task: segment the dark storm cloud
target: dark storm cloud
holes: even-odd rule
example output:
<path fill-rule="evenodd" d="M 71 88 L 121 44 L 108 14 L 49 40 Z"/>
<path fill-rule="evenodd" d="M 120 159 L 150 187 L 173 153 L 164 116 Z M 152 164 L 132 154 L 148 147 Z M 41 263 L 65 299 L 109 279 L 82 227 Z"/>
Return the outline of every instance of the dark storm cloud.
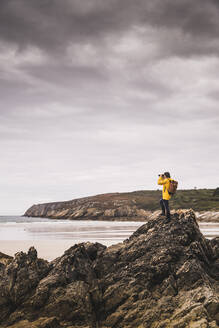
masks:
<path fill-rule="evenodd" d="M 113 2 L 109 1 L 107 8 L 98 1 L 89 1 L 82 4 L 78 1 L 31 1 L 3 1 L 1 3 L 1 35 L 5 40 L 14 42 L 21 46 L 33 44 L 46 49 L 60 48 L 64 46 L 72 39 L 75 41 L 88 38 L 91 36 L 97 36 L 103 32 L 103 28 L 109 30 L 116 27 L 112 25 L 117 22 L 114 18 L 113 11 L 110 5 Z"/>
<path fill-rule="evenodd" d="M 148 16 L 149 21 L 153 24 L 163 26 L 175 28 L 179 28 L 185 32 L 193 35 L 204 36 L 217 36 L 219 27 L 217 17 L 219 6 L 218 2 L 209 0 L 208 2 L 200 0 L 193 1 L 185 0 L 176 1 L 166 0 L 162 1 L 158 0 L 152 1 L 150 12 L 151 16 Z"/>
<path fill-rule="evenodd" d="M 200 0 L 193 1 L 187 0 L 174 1 L 170 0 L 152 0 L 148 1 L 138 0 L 134 1 L 130 0 L 109 0 L 105 1 L 97 0 L 82 1 L 76 0 L 65 0 L 61 1 L 57 0 L 28 0 L 2 0 L 0 4 L 0 35 L 2 39 L 17 44 L 20 49 L 29 45 L 34 45 L 40 48 L 52 51 L 58 50 L 63 51 L 70 42 L 77 42 L 83 40 L 87 42 L 101 42 L 101 39 L 108 35 L 115 33 L 120 33 L 131 27 L 136 25 L 143 26 L 151 26 L 157 28 L 168 30 L 166 40 L 161 40 L 164 50 L 184 56 L 187 55 L 205 53 L 218 53 L 218 45 L 219 23 L 218 17 L 219 11 L 219 2 L 212 0 L 208 1 Z"/>

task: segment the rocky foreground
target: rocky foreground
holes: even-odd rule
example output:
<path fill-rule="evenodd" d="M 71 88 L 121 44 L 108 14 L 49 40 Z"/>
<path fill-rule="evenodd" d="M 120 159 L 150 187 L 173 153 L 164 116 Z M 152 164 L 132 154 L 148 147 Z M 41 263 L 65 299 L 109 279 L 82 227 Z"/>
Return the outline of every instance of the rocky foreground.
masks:
<path fill-rule="evenodd" d="M 14 259 L 0 252 L 0 327 L 47 328 L 65 327 L 72 328 L 104 328 L 108 327 L 117 328 L 182 328 L 187 327 L 196 328 L 219 327 L 219 237 L 209 240 L 204 237 L 199 229 L 194 211 L 178 211 L 172 216 L 172 221 L 168 223 L 163 216 L 158 216 L 140 227 L 127 239 L 122 243 L 107 247 L 97 243 L 82 243 L 74 245 L 60 257 L 51 262 L 46 261 L 37 257 L 37 252 L 32 246 L 27 254 L 22 252 L 16 254 Z"/>
<path fill-rule="evenodd" d="M 120 193 L 110 193 L 80 198 L 68 201 L 47 203 L 41 204 L 36 204 L 32 206 L 25 212 L 24 216 L 33 217 L 42 217 L 54 219 L 86 220 L 131 221 L 147 221 L 157 216 L 160 211 L 159 205 L 160 193 L 159 191 L 138 191 L 140 192 Z M 204 196 L 200 192 L 200 196 L 198 196 L 191 198 L 194 202 L 188 202 L 190 196 L 186 196 L 184 204 L 180 200 L 183 199 L 183 191 L 181 191 L 182 195 L 179 196 L 180 202 L 178 205 L 176 203 L 176 196 L 173 197 L 171 208 L 173 213 L 184 205 L 187 209 L 189 204 L 191 208 L 197 208 L 196 200 Z M 200 221 L 219 223 L 219 211 L 212 210 L 208 211 L 196 212 L 197 220 Z M 200 203 L 198 206 L 199 211 L 202 207 Z"/>

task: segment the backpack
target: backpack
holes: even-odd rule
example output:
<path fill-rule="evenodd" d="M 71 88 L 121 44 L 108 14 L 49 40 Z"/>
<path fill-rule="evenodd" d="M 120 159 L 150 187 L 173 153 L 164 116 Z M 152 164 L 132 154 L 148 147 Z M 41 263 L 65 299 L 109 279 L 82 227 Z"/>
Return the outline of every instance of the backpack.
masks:
<path fill-rule="evenodd" d="M 178 182 L 174 180 L 170 180 L 169 188 L 168 189 L 168 193 L 171 195 L 175 194 L 176 191 L 178 186 Z"/>

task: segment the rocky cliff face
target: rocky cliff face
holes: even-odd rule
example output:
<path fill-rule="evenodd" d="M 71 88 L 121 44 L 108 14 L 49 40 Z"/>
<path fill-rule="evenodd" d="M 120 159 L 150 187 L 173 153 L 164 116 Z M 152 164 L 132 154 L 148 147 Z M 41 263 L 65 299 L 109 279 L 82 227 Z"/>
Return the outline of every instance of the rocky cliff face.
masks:
<path fill-rule="evenodd" d="M 109 327 L 120 328 L 202 328 L 206 327 L 216 328 L 219 324 L 219 238 L 208 240 L 201 234 L 193 211 L 179 212 L 173 215 L 173 219 L 168 223 L 163 216 L 158 216 L 144 224 L 122 243 L 107 247 L 97 243 L 82 243 L 74 245 L 61 256 L 50 263 L 37 257 L 37 251 L 32 247 L 27 254 L 21 252 L 16 254 L 14 258 L 8 257 L 2 254 L 4 261 L 0 261 L 0 321 L 1 327 L 17 328 L 21 327 L 44 328 L 57 327 L 80 328 L 105 328 Z"/>
<path fill-rule="evenodd" d="M 129 198 L 123 197 L 118 196 L 119 193 L 112 193 L 76 199 L 71 201 L 40 204 L 34 205 L 25 212 L 24 216 L 37 217 L 44 217 L 58 219 L 56 218 L 78 220 L 84 219 L 105 220 L 140 220 L 144 221 L 152 212 L 139 208 L 136 204 L 135 199 L 131 200 Z"/>
<path fill-rule="evenodd" d="M 212 222 L 219 223 L 219 211 L 205 211 L 201 212 L 196 212 L 196 214 L 198 221 L 203 222 Z"/>
<path fill-rule="evenodd" d="M 57 202 L 33 205 L 25 212 L 24 216 L 35 217 L 43 217 L 55 219 L 86 220 L 103 220 L 138 221 L 146 221 L 157 216 L 160 211 L 159 207 L 160 192 L 154 191 L 138 191 L 140 192 L 102 194 L 94 196 L 86 197 L 63 202 Z M 196 212 L 198 220 L 203 221 L 219 222 L 219 211 L 204 211 L 200 212 Z M 177 205 L 174 200 L 171 200 L 171 213 L 175 212 L 174 206 L 177 208 L 181 208 L 183 204 L 181 203 Z M 184 205 L 189 206 L 187 198 Z M 194 205 L 191 201 L 191 209 Z"/>

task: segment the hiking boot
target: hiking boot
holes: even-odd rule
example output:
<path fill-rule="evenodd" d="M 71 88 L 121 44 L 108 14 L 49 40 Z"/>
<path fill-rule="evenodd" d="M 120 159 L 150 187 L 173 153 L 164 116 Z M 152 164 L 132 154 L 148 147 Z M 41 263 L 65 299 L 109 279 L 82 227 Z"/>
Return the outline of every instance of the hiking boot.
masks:
<path fill-rule="evenodd" d="M 167 223 L 171 221 L 171 217 L 169 216 L 167 216 L 165 221 L 167 222 Z"/>

